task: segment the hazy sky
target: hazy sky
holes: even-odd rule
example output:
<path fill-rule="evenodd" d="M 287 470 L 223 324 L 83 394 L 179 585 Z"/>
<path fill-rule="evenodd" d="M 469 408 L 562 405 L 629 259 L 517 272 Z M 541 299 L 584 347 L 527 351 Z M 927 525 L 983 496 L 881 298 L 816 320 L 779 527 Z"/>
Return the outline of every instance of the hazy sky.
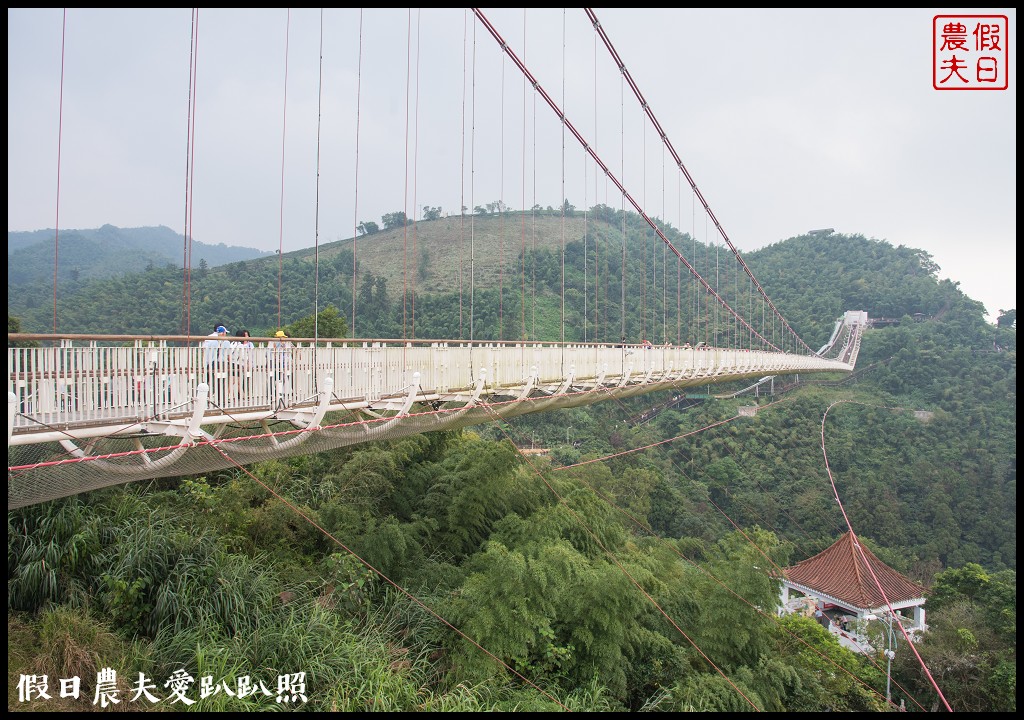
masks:
<path fill-rule="evenodd" d="M 426 205 L 453 214 L 500 200 L 512 208 L 558 205 L 563 196 L 578 208 L 603 203 L 619 209 L 624 202 L 486 29 L 468 9 L 200 9 L 192 48 L 193 18 L 190 9 L 68 9 L 27 9 L 8 9 L 8 229 L 25 230 L 165 225 L 182 234 L 188 216 L 196 241 L 289 251 L 354 236 L 358 224 L 397 210 L 417 219 Z M 990 316 L 1015 306 L 1016 10 L 900 10 L 595 9 L 602 27 L 729 239 L 744 253 L 821 227 L 923 249 L 967 295 L 984 303 Z M 722 242 L 582 9 L 483 9 L 484 16 L 644 210 L 705 241 Z M 1009 90 L 938 91 L 933 88 L 933 16 L 940 15 L 1007 15 L 1009 28 Z M 190 114 L 190 61 L 194 61 L 194 112 Z M 188 159 L 190 117 L 193 129 L 191 174 Z"/>

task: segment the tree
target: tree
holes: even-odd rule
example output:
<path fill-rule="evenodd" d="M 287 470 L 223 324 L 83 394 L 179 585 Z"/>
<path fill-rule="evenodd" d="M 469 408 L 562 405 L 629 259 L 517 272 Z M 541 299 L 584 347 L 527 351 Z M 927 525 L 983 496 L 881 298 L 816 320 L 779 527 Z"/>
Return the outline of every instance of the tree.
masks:
<path fill-rule="evenodd" d="M 972 604 L 976 603 L 984 598 L 990 582 L 989 574 L 979 565 L 975 563 L 968 563 L 960 568 L 951 568 L 937 575 L 933 586 L 931 590 L 930 609 L 939 609 L 944 606 L 958 601 L 965 600 Z"/>
<path fill-rule="evenodd" d="M 382 216 L 382 221 L 385 230 L 393 229 L 405 226 L 408 221 L 405 212 L 401 211 L 396 211 Z"/>
<path fill-rule="evenodd" d="M 357 227 L 358 232 L 362 235 L 371 235 L 379 232 L 379 226 L 375 222 L 369 221 L 362 221 Z"/>
<path fill-rule="evenodd" d="M 321 339 L 330 338 L 340 338 L 347 337 L 349 331 L 348 324 L 345 318 L 341 316 L 338 309 L 332 305 L 329 305 L 315 315 L 310 315 L 291 324 L 287 328 L 288 334 L 292 337 L 301 337 L 310 338 L 317 337 Z"/>
<path fill-rule="evenodd" d="M 349 249 L 345 249 L 340 251 L 334 260 L 334 267 L 340 276 L 347 277 L 352 276 L 355 269 L 355 260 L 353 250 Z"/>
<path fill-rule="evenodd" d="M 1004 310 L 1000 309 L 997 319 L 997 327 L 1004 327 L 1015 328 L 1016 309 Z"/>
<path fill-rule="evenodd" d="M 925 271 L 929 276 L 933 277 L 937 275 L 941 268 L 938 264 L 934 262 L 932 255 L 922 250 L 917 250 L 916 255 L 920 265 L 921 269 Z"/>
<path fill-rule="evenodd" d="M 967 600 L 959 600 L 929 615 L 929 628 L 916 646 L 925 667 L 929 668 L 932 679 L 926 677 L 917 658 L 909 653 L 896 654 L 893 671 L 894 677 L 913 697 L 934 698 L 932 709 L 937 711 L 942 708 L 932 686 L 933 679 L 955 712 L 1013 712 L 1016 702 L 1015 661 L 1015 631 L 1012 643 L 1003 642 L 984 617 L 984 611 Z"/>
<path fill-rule="evenodd" d="M 14 316 L 9 313 L 8 320 L 8 333 L 18 333 L 22 332 L 21 323 L 20 318 Z M 38 347 L 38 343 L 35 341 L 21 342 L 9 342 L 8 347 Z"/>
<path fill-rule="evenodd" d="M 440 218 L 442 213 L 442 207 L 440 206 L 433 207 L 429 206 L 424 206 L 423 211 L 423 219 L 428 220 L 435 220 Z"/>

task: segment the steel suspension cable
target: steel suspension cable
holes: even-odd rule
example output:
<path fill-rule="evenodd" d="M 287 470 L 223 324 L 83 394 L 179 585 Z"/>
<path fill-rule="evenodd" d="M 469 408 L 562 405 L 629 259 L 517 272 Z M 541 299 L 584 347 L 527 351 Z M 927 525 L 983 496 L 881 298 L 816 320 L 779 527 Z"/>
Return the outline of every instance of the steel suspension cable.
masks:
<path fill-rule="evenodd" d="M 731 313 L 735 315 L 735 311 L 708 282 L 685 258 L 658 227 L 635 199 L 628 192 L 621 181 L 615 176 L 582 135 L 566 117 L 563 112 L 498 32 L 478 8 L 473 8 L 474 12 L 506 54 L 514 61 L 521 71 L 526 74 L 536 90 L 587 152 L 606 174 L 607 178 L 615 185 L 636 211 L 677 257 L 696 277 L 707 293 Z M 763 342 L 773 348 L 777 349 L 768 339 L 761 337 Z M 740 317 L 740 321 L 749 327 L 748 322 Z"/>
<path fill-rule="evenodd" d="M 875 585 L 885 602 L 889 612 L 896 616 L 896 610 L 892 607 L 892 603 L 882 584 L 877 577 L 871 564 L 868 560 L 861 542 L 854 531 L 850 520 L 838 492 L 828 459 L 825 443 L 825 423 L 829 413 L 833 407 L 845 403 L 856 402 L 848 400 L 839 400 L 829 405 L 822 417 L 820 434 L 821 442 L 821 447 L 826 469 L 833 492 L 834 497 L 840 508 L 841 513 L 863 563 L 870 574 Z M 948 712 L 953 711 L 931 673 L 902 624 L 897 620 L 899 628 L 929 681 Z"/>
<path fill-rule="evenodd" d="M 651 121 L 676 163 L 678 168 L 686 177 L 693 191 L 700 200 L 706 212 L 750 279 L 788 331 L 801 346 L 813 353 L 813 351 L 796 333 L 778 310 L 743 259 L 710 208 L 689 172 L 685 167 L 643 95 L 603 29 L 592 9 L 585 7 L 585 11 L 590 19 L 596 32 L 600 35 L 622 75 L 629 84 L 645 113 Z"/>
<path fill-rule="evenodd" d="M 566 471 L 597 462 L 603 463 L 609 460 L 644 451 L 712 430 L 739 419 L 740 415 L 717 421 L 692 431 L 627 450 L 600 457 L 592 458 L 553 469 L 552 472 Z M 781 574 L 782 570 L 767 553 L 742 530 L 739 524 L 715 502 L 705 487 L 704 493 L 707 500 L 758 553 Z M 741 596 L 712 573 L 703 568 L 673 547 L 674 552 L 708 577 L 712 579 L 728 592 L 741 600 L 759 614 L 778 623 L 779 619 L 776 615 L 767 613 Z M 871 692 L 878 693 L 863 680 L 791 631 L 781 628 L 788 634 L 819 656 Z M 661 539 L 654 530 L 617 505 L 613 498 L 609 498 L 582 478 L 577 478 L 613 508 L 626 516 L 635 525 L 653 537 Z M 669 458 L 669 462 L 683 478 L 689 478 L 676 461 Z M 614 398 L 621 409 L 626 412 L 626 408 L 620 398 Z M 786 400 L 776 400 L 768 405 L 762 406 L 763 410 Z M 868 657 L 868 661 L 884 673 L 882 669 Z M 907 693 L 912 701 L 921 706 Z M 777 531 L 776 536 L 783 537 Z M 767 523 L 774 532 L 774 527 Z M 755 516 L 761 518 L 755 511 Z"/>
<path fill-rule="evenodd" d="M 544 475 L 540 468 L 532 461 L 530 457 L 520 453 L 532 472 L 545 484 L 557 500 L 601 549 L 606 556 L 640 592 L 651 605 L 690 645 L 710 667 L 756 711 L 762 711 L 705 652 L 680 626 L 619 560 L 615 553 L 611 551 L 601 537 L 570 505 L 567 499 Z M 496 426 L 509 442 L 515 444 L 502 424 L 499 416 L 485 404 L 484 408 L 489 411 Z"/>
<path fill-rule="evenodd" d="M 296 515 L 385 582 L 452 631 L 471 644 L 525 683 L 565 710 L 570 709 L 552 695 L 525 676 L 450 622 L 422 600 L 388 576 L 338 539 L 297 506 L 229 455 L 219 446 L 215 444 L 214 449 L 241 472 L 250 478 L 292 511 Z"/>
<path fill-rule="evenodd" d="M 666 439 L 659 440 L 627 450 L 617 452 L 552 469 L 552 472 L 562 471 L 597 462 L 604 462 L 672 443 L 678 440 L 692 437 L 741 419 L 741 414 L 714 422 L 701 428 Z M 739 533 L 781 574 L 782 569 L 742 530 L 740 523 L 726 512 L 712 497 L 708 489 L 704 487 L 703 492 L 707 500 L 728 522 Z M 765 526 L 781 539 L 785 539 L 783 533 L 758 511 L 737 498 L 735 502 L 752 515 L 756 525 Z M 669 455 L 668 462 L 681 477 L 692 483 L 692 479 Z M 761 411 L 786 400 L 776 400 L 768 405 L 760 406 Z M 623 411 L 627 410 L 620 398 L 615 399 Z M 707 474 L 701 471 L 705 478 L 704 485 L 708 485 Z M 681 455 L 684 451 L 680 448 L 677 452 Z M 654 435 L 653 431 L 645 434 Z M 799 547 L 798 543 L 793 542 L 795 546 Z M 690 460 L 692 465 L 692 452 Z"/>

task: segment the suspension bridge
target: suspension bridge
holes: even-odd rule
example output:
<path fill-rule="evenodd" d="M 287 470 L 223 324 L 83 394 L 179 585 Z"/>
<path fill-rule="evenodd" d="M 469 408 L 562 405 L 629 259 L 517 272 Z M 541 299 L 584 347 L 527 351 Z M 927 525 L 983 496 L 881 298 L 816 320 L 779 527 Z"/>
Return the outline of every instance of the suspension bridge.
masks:
<path fill-rule="evenodd" d="M 667 222 L 655 218 L 598 151 L 483 12 L 473 8 L 474 28 L 491 37 L 502 59 L 523 78 L 523 203 L 526 208 L 526 87 L 562 135 L 562 214 L 567 212 L 564 163 L 566 140 L 574 145 L 597 186 L 599 178 L 621 200 L 622 248 L 605 248 L 608 255 L 621 251 L 618 307 L 620 342 L 572 342 L 567 334 L 566 241 L 561 244 L 561 338 L 482 341 L 474 330 L 473 290 L 477 269 L 470 263 L 469 337 L 426 340 L 409 333 L 405 314 L 410 305 L 415 329 L 415 291 L 403 292 L 401 338 L 292 338 L 286 343 L 259 337 L 242 358 L 226 342 L 191 334 L 191 184 L 187 190 L 181 335 L 135 336 L 57 333 L 57 248 L 54 244 L 54 333 L 9 333 L 8 383 L 9 509 L 129 481 L 202 473 L 263 460 L 317 452 L 365 442 L 462 427 L 535 412 L 580 406 L 655 392 L 739 381 L 758 383 L 778 375 L 851 372 L 869 318 L 856 309 L 837 319 L 830 340 L 816 352 L 803 341 L 767 294 L 718 221 L 594 12 L 586 9 L 596 49 L 600 40 L 613 62 L 616 76 L 635 96 L 645 127 L 652 127 L 679 180 L 718 237 L 715 258 L 688 256 L 673 242 Z M 688 322 L 687 336 L 703 341 L 666 343 L 655 347 L 641 340 L 647 333 L 627 320 L 627 308 L 638 305 L 641 318 L 657 313 L 655 301 L 660 289 L 662 321 L 667 325 L 669 266 L 676 271 L 677 328 Z M 626 209 L 640 217 L 648 237 L 661 249 L 660 282 L 657 251 L 643 249 L 643 275 L 627 283 Z M 581 289 L 583 319 L 602 302 L 596 263 L 582 274 L 595 282 Z M 523 226 L 521 311 L 527 306 L 525 277 L 527 251 Z M 353 261 L 351 328 L 356 328 L 356 265 Z M 461 333 L 463 267 L 458 270 Z M 683 274 L 689 283 L 684 303 L 680 287 Z"/>
<path fill-rule="evenodd" d="M 47 343 L 49 347 L 8 347 L 9 508 L 127 481 L 206 472 L 232 466 L 235 458 L 248 462 L 322 451 L 353 444 L 463 427 L 545 410 L 575 407 L 659 391 L 798 373 L 848 372 L 853 370 L 866 317 L 853 311 L 837 322 L 835 357 L 729 348 L 549 343 L 472 343 L 380 340 L 331 344 L 297 340 L 284 347 L 267 344 L 234 354 L 225 340 L 213 358 L 209 349 L 181 337 L 106 338 L 9 335 L 13 342 Z M 66 476 L 68 485 L 52 482 Z"/>

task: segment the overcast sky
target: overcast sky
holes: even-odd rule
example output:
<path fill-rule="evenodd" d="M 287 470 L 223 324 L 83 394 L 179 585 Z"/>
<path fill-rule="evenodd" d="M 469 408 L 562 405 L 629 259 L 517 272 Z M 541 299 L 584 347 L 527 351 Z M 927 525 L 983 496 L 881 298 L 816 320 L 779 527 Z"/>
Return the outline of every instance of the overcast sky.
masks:
<path fill-rule="evenodd" d="M 193 20 L 190 9 L 68 9 L 25 9 L 8 9 L 8 229 L 17 230 L 166 226 L 183 234 L 187 216 L 196 241 L 287 251 L 352 237 L 358 224 L 398 210 L 418 219 L 427 205 L 452 214 L 500 200 L 512 208 L 558 205 L 563 195 L 577 208 L 624 202 L 486 29 L 468 9 L 199 10 L 195 54 L 190 54 Z M 784 10 L 595 9 L 597 18 L 722 228 L 742 254 L 820 227 L 923 249 L 967 295 L 984 303 L 989 314 L 1016 306 L 1016 30 L 1014 9 Z M 707 242 L 722 242 L 581 9 L 482 9 L 485 17 L 636 201 L 648 212 Z M 1009 27 L 1009 90 L 937 91 L 932 85 L 934 15 L 1007 15 Z M 188 175 L 190 60 L 195 62 L 192 165 Z"/>

